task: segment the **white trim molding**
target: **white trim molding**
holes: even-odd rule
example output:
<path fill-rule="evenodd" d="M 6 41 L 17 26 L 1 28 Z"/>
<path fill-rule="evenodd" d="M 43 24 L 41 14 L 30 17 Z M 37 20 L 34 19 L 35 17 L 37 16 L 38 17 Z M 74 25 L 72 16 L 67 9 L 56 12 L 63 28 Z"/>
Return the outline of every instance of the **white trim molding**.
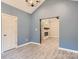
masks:
<path fill-rule="evenodd" d="M 63 48 L 59 47 L 60 50 L 68 51 L 69 52 L 77 53 L 79 52 L 74 50 Z"/>
<path fill-rule="evenodd" d="M 28 42 L 31 44 L 41 45 L 39 44 L 41 43 L 32 42 Z"/>
<path fill-rule="evenodd" d="M 40 43 L 33 42 L 30 42 L 17 46 L 17 48 L 22 47 L 29 44 L 33 44 L 40 45 Z"/>

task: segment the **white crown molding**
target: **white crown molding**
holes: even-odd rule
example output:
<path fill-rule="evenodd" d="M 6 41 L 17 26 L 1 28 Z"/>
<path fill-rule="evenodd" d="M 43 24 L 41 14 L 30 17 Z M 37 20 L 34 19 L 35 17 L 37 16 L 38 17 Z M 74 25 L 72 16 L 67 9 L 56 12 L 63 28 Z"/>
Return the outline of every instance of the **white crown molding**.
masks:
<path fill-rule="evenodd" d="M 77 0 L 71 0 L 74 1 L 79 1 Z"/>

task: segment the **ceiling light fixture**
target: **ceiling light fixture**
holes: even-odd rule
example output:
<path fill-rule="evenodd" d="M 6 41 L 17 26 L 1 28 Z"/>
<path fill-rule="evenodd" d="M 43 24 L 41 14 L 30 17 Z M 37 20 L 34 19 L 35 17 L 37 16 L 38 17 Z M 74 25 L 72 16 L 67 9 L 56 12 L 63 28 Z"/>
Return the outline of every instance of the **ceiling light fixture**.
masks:
<path fill-rule="evenodd" d="M 26 1 L 29 5 L 33 7 L 39 3 L 41 1 L 39 0 L 26 0 Z"/>

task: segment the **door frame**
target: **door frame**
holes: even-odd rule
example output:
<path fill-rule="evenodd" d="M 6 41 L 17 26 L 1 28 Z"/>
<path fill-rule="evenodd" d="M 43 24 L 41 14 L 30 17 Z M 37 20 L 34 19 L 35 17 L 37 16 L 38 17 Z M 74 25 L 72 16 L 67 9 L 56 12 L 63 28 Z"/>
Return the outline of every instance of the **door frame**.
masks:
<path fill-rule="evenodd" d="M 41 21 L 45 19 L 56 18 L 59 20 L 59 16 L 55 16 L 57 17 L 52 17 L 44 18 L 40 19 L 40 45 L 42 41 L 41 36 L 42 38 L 41 31 Z"/>
<path fill-rule="evenodd" d="M 18 36 L 17 38 L 18 34 L 18 27 L 17 29 L 18 24 L 17 20 L 18 20 L 17 16 L 12 15 L 5 13 L 1 13 L 1 45 L 2 43 L 2 29 L 3 31 L 2 26 L 2 14 L 5 14 L 16 18 L 16 29 L 17 33 L 16 31 L 16 37 L 15 42 L 16 40 L 15 45 L 17 45 L 13 48 L 12 49 L 17 48 L 18 46 L 18 42 L 17 44 L 18 40 Z M 1 51 L 1 53 L 5 52 L 5 51 Z M 1 47 L 2 49 L 2 44 Z M 10 50 L 11 50 L 10 48 L 9 51 Z M 7 49 L 6 52 L 7 51 L 8 51 Z"/>

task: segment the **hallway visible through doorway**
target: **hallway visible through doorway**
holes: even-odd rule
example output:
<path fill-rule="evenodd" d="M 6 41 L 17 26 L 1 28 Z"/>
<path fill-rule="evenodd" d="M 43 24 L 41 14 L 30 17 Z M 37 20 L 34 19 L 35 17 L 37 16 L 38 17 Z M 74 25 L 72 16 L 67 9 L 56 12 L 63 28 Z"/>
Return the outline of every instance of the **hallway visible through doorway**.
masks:
<path fill-rule="evenodd" d="M 57 38 L 59 41 L 59 17 L 52 17 L 50 18 L 45 18 L 40 20 L 40 40 L 42 44 L 45 40 L 46 40 L 50 38 Z M 59 42 L 58 41 L 58 43 L 59 43 Z"/>

